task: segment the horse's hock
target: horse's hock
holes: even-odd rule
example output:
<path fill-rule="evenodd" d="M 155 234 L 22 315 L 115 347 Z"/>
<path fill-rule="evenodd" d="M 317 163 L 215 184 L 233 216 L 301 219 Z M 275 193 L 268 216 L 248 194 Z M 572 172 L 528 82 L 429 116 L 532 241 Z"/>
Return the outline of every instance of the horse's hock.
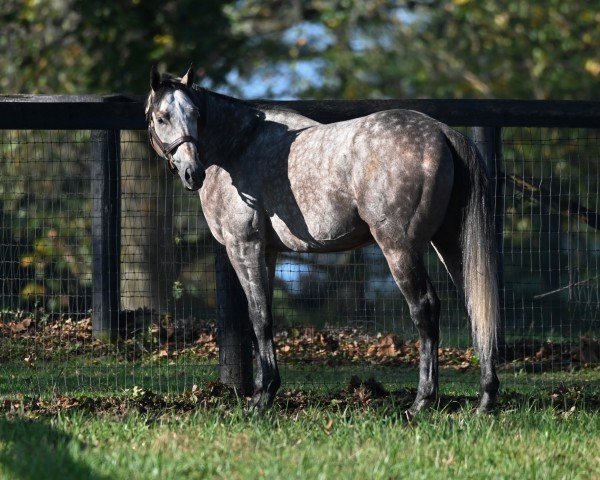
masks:
<path fill-rule="evenodd" d="M 10 97 L 0 98 L 0 139 L 3 173 L 0 183 L 2 214 L 2 328 L 4 393 L 47 394 L 52 392 L 109 391 L 140 386 L 152 391 L 178 393 L 219 379 L 251 392 L 252 357 L 246 299 L 223 252 L 212 240 L 196 195 L 186 192 L 149 150 L 141 98 L 61 97 Z M 279 102 L 324 124 L 394 108 L 417 109 L 464 131 L 476 141 L 492 177 L 494 233 L 499 252 L 501 328 L 499 338 L 499 375 L 505 389 L 518 382 L 567 383 L 572 369 L 597 371 L 600 330 L 598 196 L 600 181 L 598 163 L 600 108 L 597 102 L 403 101 L 317 102 Z M 418 333 L 379 248 L 370 244 L 350 253 L 281 253 L 274 273 L 273 314 L 278 358 L 285 386 L 326 383 L 346 387 L 352 375 L 413 389 L 418 375 Z M 431 247 L 424 256 L 425 266 L 441 305 L 439 363 L 442 390 L 452 383 L 466 384 L 476 392 L 479 356 L 473 351 L 463 303 Z"/>

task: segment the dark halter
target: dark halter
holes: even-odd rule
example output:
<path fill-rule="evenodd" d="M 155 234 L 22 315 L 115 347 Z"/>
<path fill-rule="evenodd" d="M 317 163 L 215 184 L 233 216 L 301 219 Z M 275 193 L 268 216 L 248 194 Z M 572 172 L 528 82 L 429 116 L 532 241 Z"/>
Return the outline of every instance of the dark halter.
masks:
<path fill-rule="evenodd" d="M 189 142 L 195 144 L 198 150 L 200 149 L 198 140 L 192 136 L 188 135 L 180 137 L 169 144 L 165 145 L 160 139 L 156 133 L 151 122 L 148 128 L 150 142 L 152 146 L 161 156 L 167 160 L 167 165 L 172 174 L 176 175 L 178 171 L 173 162 L 173 154 L 180 145 Z"/>

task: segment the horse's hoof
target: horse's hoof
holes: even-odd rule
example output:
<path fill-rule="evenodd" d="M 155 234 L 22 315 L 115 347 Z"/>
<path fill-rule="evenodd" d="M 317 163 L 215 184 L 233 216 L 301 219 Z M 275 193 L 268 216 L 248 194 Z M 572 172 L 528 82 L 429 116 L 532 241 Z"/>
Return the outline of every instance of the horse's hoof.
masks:
<path fill-rule="evenodd" d="M 252 417 L 256 415 L 257 413 L 256 409 L 251 405 L 246 405 L 242 410 L 244 418 L 245 417 Z"/>
<path fill-rule="evenodd" d="M 475 412 L 479 415 L 489 415 L 495 412 L 495 405 L 489 406 L 480 404 Z"/>
<path fill-rule="evenodd" d="M 248 408 L 252 410 L 256 413 L 264 413 L 272 407 L 274 400 L 274 395 L 267 392 L 256 392 L 253 396 L 251 400 Z"/>
<path fill-rule="evenodd" d="M 477 410 L 477 414 L 488 414 L 493 413 L 496 407 L 497 395 L 494 395 L 484 392 Z"/>
<path fill-rule="evenodd" d="M 434 404 L 434 399 L 426 398 L 421 398 L 417 397 L 410 408 L 409 408 L 407 412 L 411 417 L 414 416 L 420 412 L 428 409 Z"/>

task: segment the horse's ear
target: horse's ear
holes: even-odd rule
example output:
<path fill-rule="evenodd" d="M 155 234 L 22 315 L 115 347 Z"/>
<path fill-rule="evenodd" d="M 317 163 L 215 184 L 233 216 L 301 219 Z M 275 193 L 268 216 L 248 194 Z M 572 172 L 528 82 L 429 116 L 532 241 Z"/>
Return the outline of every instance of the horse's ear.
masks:
<path fill-rule="evenodd" d="M 151 68 L 151 87 L 152 91 L 156 91 L 159 89 L 160 85 L 160 75 L 155 65 L 154 64 Z"/>
<path fill-rule="evenodd" d="M 193 85 L 195 76 L 194 71 L 193 65 L 192 63 L 183 77 L 182 76 L 181 83 L 183 84 L 189 88 Z"/>

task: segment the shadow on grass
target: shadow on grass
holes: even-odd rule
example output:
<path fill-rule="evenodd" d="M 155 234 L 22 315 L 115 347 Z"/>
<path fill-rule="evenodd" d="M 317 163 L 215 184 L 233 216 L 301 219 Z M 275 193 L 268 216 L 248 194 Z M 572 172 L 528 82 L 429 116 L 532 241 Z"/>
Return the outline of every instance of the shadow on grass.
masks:
<path fill-rule="evenodd" d="M 102 480 L 108 478 L 93 471 L 89 466 L 73 457 L 73 452 L 82 447 L 78 441 L 71 436 L 51 426 L 50 422 L 16 418 L 8 419 L 3 417 L 0 421 L 0 472 L 4 472 L 4 478 L 10 478 L 27 480 L 48 479 L 81 479 Z"/>
<path fill-rule="evenodd" d="M 84 414 L 108 414 L 120 417 L 133 413 L 142 413 L 156 419 L 165 413 L 187 413 L 199 410 L 231 411 L 244 404 L 245 399 L 233 389 L 218 382 L 206 382 L 199 387 L 195 386 L 179 395 L 171 395 L 138 388 L 127 393 L 121 392 L 115 395 L 57 395 L 50 397 L 20 397 L 15 399 L 5 398 L 0 404 L 0 412 L 7 414 L 17 411 L 37 417 L 48 417 L 67 412 L 80 412 Z M 405 411 L 412 403 L 416 395 L 416 388 L 388 389 L 378 379 L 370 378 L 363 380 L 357 376 L 352 376 L 347 384 L 336 389 L 319 389 L 303 388 L 281 389 L 275 400 L 275 411 L 286 415 L 313 409 L 335 412 L 346 409 L 360 411 L 367 409 L 392 416 Z M 544 386 L 532 385 L 520 390 L 503 389 L 496 411 L 502 412 L 519 411 L 533 412 L 552 409 L 558 413 L 571 411 L 600 412 L 600 382 L 591 381 L 576 385 L 566 385 Z M 459 388 L 443 391 L 432 409 L 439 412 L 452 413 L 459 411 L 476 411 L 479 399 L 473 388 Z M 0 423 L 1 440 L 5 438 L 7 427 Z"/>
<path fill-rule="evenodd" d="M 353 377 L 348 387 L 340 391 L 323 394 L 299 390 L 287 390 L 277 396 L 276 405 L 283 413 L 292 414 L 311 407 L 315 407 L 332 410 L 349 409 L 358 411 L 366 409 L 388 416 L 400 416 L 410 407 L 416 396 L 417 390 L 412 388 L 408 389 L 388 390 L 376 380 L 371 378 L 364 381 L 357 377 Z M 534 388 L 527 391 L 505 390 L 501 393 L 495 412 L 527 411 L 532 412 L 552 409 L 558 413 L 564 413 L 576 410 L 591 413 L 600 413 L 600 383 L 586 387 L 566 386 L 559 386 L 552 388 Z M 452 393 L 442 393 L 430 410 L 451 414 L 460 411 L 475 411 L 479 402 L 478 394 Z"/>
<path fill-rule="evenodd" d="M 544 392 L 540 395 L 533 395 L 510 391 L 504 391 L 500 396 L 493 413 L 516 411 L 523 411 L 538 412 L 543 410 L 552 409 L 559 413 L 567 413 L 574 407 L 579 411 L 584 411 L 590 413 L 600 413 L 600 400 L 596 394 L 579 394 L 582 392 L 568 392 L 564 394 L 559 394 L 551 392 Z M 441 395 L 437 403 L 436 410 L 451 413 L 467 409 L 475 410 L 479 402 L 479 396 L 453 395 Z"/>

